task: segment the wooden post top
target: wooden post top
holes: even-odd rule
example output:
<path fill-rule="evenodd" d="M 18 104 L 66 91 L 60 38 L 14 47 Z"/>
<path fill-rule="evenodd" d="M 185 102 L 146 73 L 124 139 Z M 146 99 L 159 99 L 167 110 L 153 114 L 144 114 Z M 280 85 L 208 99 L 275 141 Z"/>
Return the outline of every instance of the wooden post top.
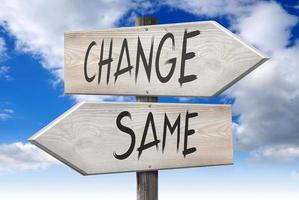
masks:
<path fill-rule="evenodd" d="M 152 16 L 143 16 L 141 17 L 137 17 L 135 23 L 136 26 L 138 26 L 151 25 L 158 24 L 158 21 L 156 17 Z"/>

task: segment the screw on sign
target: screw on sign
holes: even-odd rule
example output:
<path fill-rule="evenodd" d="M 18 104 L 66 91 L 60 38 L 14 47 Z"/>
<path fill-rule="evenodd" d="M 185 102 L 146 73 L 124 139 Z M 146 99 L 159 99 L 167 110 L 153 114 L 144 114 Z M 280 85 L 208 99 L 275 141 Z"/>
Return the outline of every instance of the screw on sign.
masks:
<path fill-rule="evenodd" d="M 146 26 L 65 33 L 65 92 L 73 94 L 132 95 L 137 95 L 137 101 L 147 101 L 147 103 L 79 103 L 30 138 L 29 141 L 82 174 L 87 175 L 135 171 L 137 172 L 137 199 L 142 200 L 153 200 L 158 198 L 158 185 L 157 178 L 159 169 L 164 169 L 233 164 L 233 157 L 231 107 L 227 105 L 173 104 L 163 104 L 157 103 L 157 96 L 183 96 L 210 97 L 218 95 L 268 59 L 261 52 L 245 43 L 235 35 L 214 21 Z M 140 18 L 139 20 L 150 21 L 155 18 Z"/>

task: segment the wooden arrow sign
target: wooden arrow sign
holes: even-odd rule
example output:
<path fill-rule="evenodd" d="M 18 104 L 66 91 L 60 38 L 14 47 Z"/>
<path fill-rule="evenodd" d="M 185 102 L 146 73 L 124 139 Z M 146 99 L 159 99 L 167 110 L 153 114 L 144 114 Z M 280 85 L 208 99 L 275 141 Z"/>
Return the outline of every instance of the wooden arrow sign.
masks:
<path fill-rule="evenodd" d="M 65 93 L 79 94 L 137 95 L 165 96 L 197 96 L 208 97 L 218 95 L 268 59 L 261 53 L 241 40 L 234 34 L 216 22 L 212 21 L 201 22 L 122 28 L 93 31 L 69 32 L 65 34 Z"/>
<path fill-rule="evenodd" d="M 233 155 L 231 125 L 231 113 L 230 106 L 222 105 L 212 105 L 141 103 L 80 103 L 72 108 L 60 117 L 29 139 L 29 141 L 84 175 L 132 171 L 141 171 L 174 168 L 230 164 L 233 164 Z"/>

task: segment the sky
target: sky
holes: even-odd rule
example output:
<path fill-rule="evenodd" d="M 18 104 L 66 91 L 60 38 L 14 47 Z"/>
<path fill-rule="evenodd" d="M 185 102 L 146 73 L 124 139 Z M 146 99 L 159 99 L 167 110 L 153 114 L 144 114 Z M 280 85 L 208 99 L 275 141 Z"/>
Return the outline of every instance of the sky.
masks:
<path fill-rule="evenodd" d="M 216 0 L 212 1 L 198 0 L 165 0 L 159 1 L 137 0 L 106 0 L 78 1 L 57 0 L 47 1 L 29 0 L 25 1 L 9 0 L 0 0 L 0 198 L 13 200 L 26 199 L 83 199 L 132 199 L 136 198 L 136 173 L 127 173 L 92 176 L 82 176 L 76 172 L 27 142 L 28 138 L 74 105 L 81 101 L 135 101 L 134 97 L 94 96 L 79 96 L 65 95 L 63 89 L 63 33 L 67 31 L 99 29 L 113 27 L 134 26 L 134 21 L 137 16 L 153 15 L 157 17 L 160 24 L 214 20 L 238 35 L 245 41 L 259 49 L 270 57 L 268 61 L 216 98 L 195 98 L 159 97 L 159 102 L 232 104 L 233 113 L 234 165 L 185 169 L 163 170 L 159 171 L 159 199 L 166 199 L 236 199 L 297 199 L 299 194 L 299 47 L 299 0 L 282 1 Z"/>

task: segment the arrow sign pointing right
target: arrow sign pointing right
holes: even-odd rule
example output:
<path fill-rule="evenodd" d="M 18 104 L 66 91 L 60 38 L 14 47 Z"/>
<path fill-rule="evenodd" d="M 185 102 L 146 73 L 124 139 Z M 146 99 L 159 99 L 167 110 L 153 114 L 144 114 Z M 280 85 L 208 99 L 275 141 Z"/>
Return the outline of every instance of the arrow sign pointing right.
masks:
<path fill-rule="evenodd" d="M 29 141 L 84 175 L 120 172 L 133 171 L 141 171 L 174 168 L 230 164 L 233 164 L 233 155 L 231 125 L 231 115 L 230 106 L 222 105 L 212 105 L 141 103 L 82 103 L 75 106 L 29 139 Z"/>
<path fill-rule="evenodd" d="M 224 27 L 214 21 L 207 21 L 203 22 L 184 23 L 174 24 L 124 28 L 108 29 L 93 31 L 70 32 L 65 33 L 65 92 L 77 94 L 136 95 L 142 96 L 146 95 L 155 96 L 198 96 L 207 97 L 216 96 L 266 61 L 268 58 L 256 49 L 250 46 Z"/>

